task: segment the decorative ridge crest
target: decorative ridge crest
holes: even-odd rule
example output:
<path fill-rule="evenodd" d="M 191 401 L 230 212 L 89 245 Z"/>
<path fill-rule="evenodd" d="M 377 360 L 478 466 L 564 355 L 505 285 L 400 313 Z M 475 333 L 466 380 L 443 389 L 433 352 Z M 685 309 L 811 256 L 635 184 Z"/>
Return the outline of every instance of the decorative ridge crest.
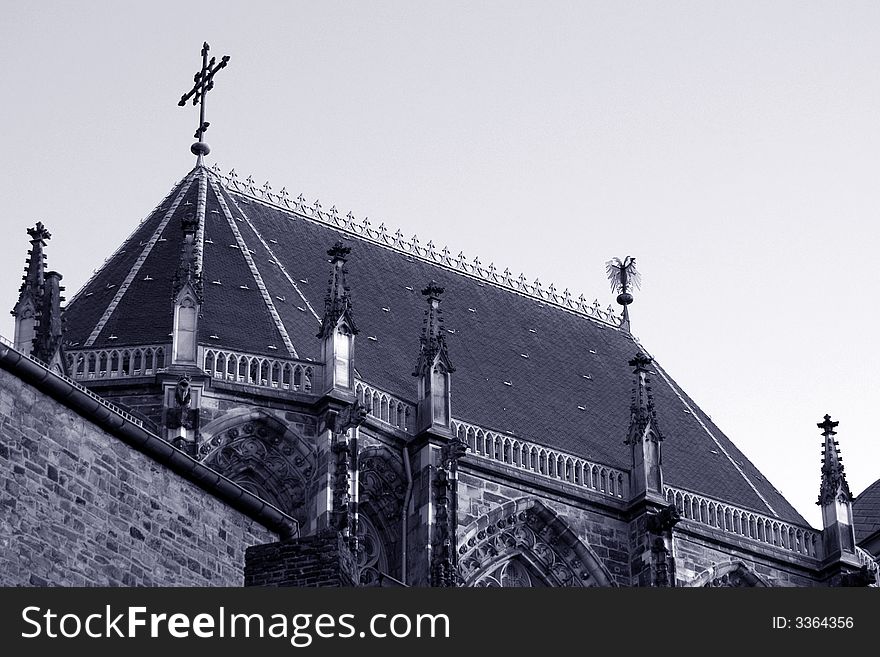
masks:
<path fill-rule="evenodd" d="M 274 192 L 268 182 L 260 187 L 250 175 L 243 181 L 233 168 L 225 175 L 216 163 L 209 170 L 227 191 L 234 192 L 332 228 L 336 230 L 431 264 L 560 308 L 617 329 L 621 328 L 622 318 L 610 304 L 604 310 L 598 300 L 590 302 L 581 294 L 575 299 L 567 288 L 560 294 L 554 285 L 545 286 L 537 279 L 530 284 L 522 273 L 515 279 L 509 269 L 499 272 L 493 262 L 485 267 L 478 257 L 469 260 L 462 251 L 455 257 L 448 248 L 437 249 L 432 240 L 423 245 L 415 235 L 408 241 L 400 229 L 391 234 L 383 222 L 375 229 L 368 218 L 358 220 L 352 212 L 342 215 L 334 205 L 325 211 L 319 201 L 309 204 L 302 194 L 293 199 L 284 187 L 278 192 Z"/>

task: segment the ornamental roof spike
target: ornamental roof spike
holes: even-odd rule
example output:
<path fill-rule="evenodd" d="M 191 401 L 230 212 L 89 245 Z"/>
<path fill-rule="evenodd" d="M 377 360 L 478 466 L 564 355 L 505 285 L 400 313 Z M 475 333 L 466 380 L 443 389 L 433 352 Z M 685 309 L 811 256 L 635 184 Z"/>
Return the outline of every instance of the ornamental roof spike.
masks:
<path fill-rule="evenodd" d="M 319 199 L 316 199 L 312 206 L 315 210 L 316 212 L 320 212 L 322 208 L 322 205 Z"/>
<path fill-rule="evenodd" d="M 334 218 L 338 216 L 338 210 L 335 205 L 332 205 L 329 211 L 329 214 Z"/>
<path fill-rule="evenodd" d="M 263 185 L 261 189 L 261 190 L 264 194 L 268 194 L 271 193 L 272 189 L 270 182 L 267 180 Z"/>
<path fill-rule="evenodd" d="M 361 223 L 362 228 L 365 233 L 368 233 L 371 226 L 371 222 L 367 216 L 366 215 Z"/>
<path fill-rule="evenodd" d="M 414 234 L 410 242 L 410 249 L 413 253 L 420 254 L 420 246 L 418 237 Z"/>
<path fill-rule="evenodd" d="M 297 203 L 303 206 L 305 206 L 307 202 L 306 199 L 302 193 L 300 193 L 297 197 L 296 199 Z"/>
<path fill-rule="evenodd" d="M 830 415 L 826 414 L 822 422 L 817 424 L 818 428 L 822 429 L 823 437 L 823 455 L 821 473 L 820 493 L 817 505 L 824 505 L 838 503 L 849 503 L 853 501 L 853 496 L 848 485 L 837 440 L 834 438 L 839 421 L 833 421 Z"/>
<path fill-rule="evenodd" d="M 525 274 L 521 272 L 517 279 L 517 283 L 519 288 L 523 288 L 527 285 L 526 280 Z"/>
<path fill-rule="evenodd" d="M 650 366 L 653 360 L 640 350 L 634 358 L 628 361 L 629 365 L 634 368 L 633 373 L 635 377 L 631 399 L 631 417 L 626 444 L 632 444 L 647 440 L 658 442 L 664 439 L 659 429 L 654 401 L 650 381 Z"/>
<path fill-rule="evenodd" d="M 211 172 L 219 176 L 222 175 L 221 168 L 219 164 L 220 163 L 215 162 L 209 169 Z"/>

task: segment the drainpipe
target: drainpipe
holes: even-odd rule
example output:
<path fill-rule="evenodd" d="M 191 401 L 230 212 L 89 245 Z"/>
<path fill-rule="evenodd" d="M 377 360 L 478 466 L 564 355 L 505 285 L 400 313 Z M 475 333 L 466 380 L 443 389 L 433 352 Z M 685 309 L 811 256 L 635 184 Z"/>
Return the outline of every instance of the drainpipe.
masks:
<path fill-rule="evenodd" d="M 412 477 L 408 446 L 404 445 L 402 449 L 402 455 L 407 481 L 407 487 L 405 493 L 402 511 L 401 530 L 401 544 L 402 548 L 401 553 L 401 581 L 405 586 L 407 582 L 407 560 L 408 510 L 410 504 L 412 491 Z"/>

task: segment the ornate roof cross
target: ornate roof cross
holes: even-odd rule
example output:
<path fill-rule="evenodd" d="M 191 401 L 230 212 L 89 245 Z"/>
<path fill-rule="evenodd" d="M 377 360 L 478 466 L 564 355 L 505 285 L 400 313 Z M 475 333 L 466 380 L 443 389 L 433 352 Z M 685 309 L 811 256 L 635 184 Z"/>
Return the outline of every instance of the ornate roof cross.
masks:
<path fill-rule="evenodd" d="M 205 98 L 207 94 L 214 86 L 213 78 L 216 73 L 227 65 L 230 57 L 225 55 L 218 64 L 215 57 L 208 60 L 209 45 L 206 41 L 201 49 L 202 61 L 202 67 L 194 76 L 194 85 L 191 90 L 182 95 L 178 105 L 183 107 L 191 97 L 193 105 L 200 105 L 200 116 L 199 125 L 193 137 L 199 141 L 191 146 L 191 151 L 198 156 L 198 164 L 202 164 L 202 158 L 210 152 L 210 148 L 203 140 L 203 136 L 210 124 L 205 119 Z"/>

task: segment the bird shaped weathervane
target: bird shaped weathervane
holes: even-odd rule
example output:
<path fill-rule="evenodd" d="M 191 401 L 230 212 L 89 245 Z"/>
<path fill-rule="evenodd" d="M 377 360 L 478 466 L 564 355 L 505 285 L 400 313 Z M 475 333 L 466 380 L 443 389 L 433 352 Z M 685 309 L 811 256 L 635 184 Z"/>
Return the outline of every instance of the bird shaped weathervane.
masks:
<path fill-rule="evenodd" d="M 203 157 L 211 151 L 208 144 L 204 142 L 203 137 L 210 124 L 205 119 L 205 99 L 208 92 L 213 89 L 214 83 L 213 79 L 216 73 L 227 66 L 230 57 L 225 55 L 218 64 L 214 56 L 208 60 L 209 45 L 206 41 L 201 49 L 202 61 L 202 67 L 194 76 L 194 87 L 182 96 L 177 105 L 184 106 L 191 97 L 193 106 L 200 105 L 200 114 L 199 125 L 194 135 L 198 141 L 191 146 L 191 150 L 198 158 L 198 165 L 202 164 Z"/>
<path fill-rule="evenodd" d="M 628 256 L 623 260 L 614 258 L 606 263 L 606 271 L 613 291 L 618 292 L 617 301 L 623 308 L 623 315 L 620 327 L 627 331 L 631 330 L 628 307 L 634 300 L 630 290 L 641 287 L 641 276 L 635 265 L 635 257 Z"/>

